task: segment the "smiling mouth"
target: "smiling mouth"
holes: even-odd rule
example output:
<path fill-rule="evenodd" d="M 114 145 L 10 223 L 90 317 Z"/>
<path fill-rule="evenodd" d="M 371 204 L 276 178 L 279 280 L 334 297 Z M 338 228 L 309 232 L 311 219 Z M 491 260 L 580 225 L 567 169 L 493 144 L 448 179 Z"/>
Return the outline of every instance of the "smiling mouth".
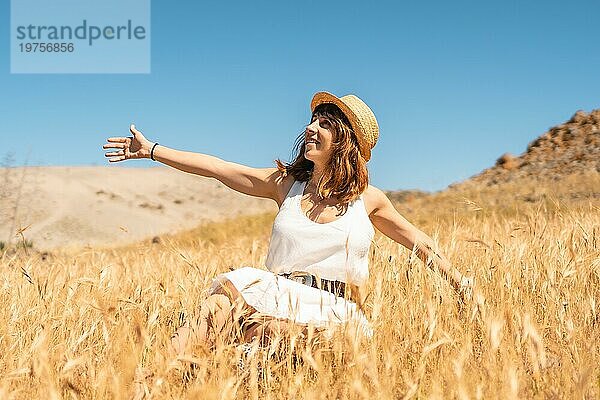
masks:
<path fill-rule="evenodd" d="M 320 143 L 318 141 L 311 139 L 306 141 L 305 142 L 306 145 L 311 144 L 311 143 L 316 145 L 316 144 Z"/>

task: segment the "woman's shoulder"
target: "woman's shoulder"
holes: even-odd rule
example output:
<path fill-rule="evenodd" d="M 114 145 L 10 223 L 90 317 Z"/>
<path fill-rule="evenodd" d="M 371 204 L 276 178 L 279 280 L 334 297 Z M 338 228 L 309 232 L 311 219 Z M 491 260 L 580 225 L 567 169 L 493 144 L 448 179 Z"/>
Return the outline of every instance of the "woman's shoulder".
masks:
<path fill-rule="evenodd" d="M 381 207 L 387 199 L 389 201 L 385 193 L 380 189 L 374 186 L 369 184 L 366 190 L 361 194 L 366 209 L 368 214 L 371 215 L 371 213 Z"/>
<path fill-rule="evenodd" d="M 291 175 L 287 175 L 285 176 L 280 176 L 280 179 L 277 180 L 277 203 L 280 208 L 295 181 L 295 178 Z"/>

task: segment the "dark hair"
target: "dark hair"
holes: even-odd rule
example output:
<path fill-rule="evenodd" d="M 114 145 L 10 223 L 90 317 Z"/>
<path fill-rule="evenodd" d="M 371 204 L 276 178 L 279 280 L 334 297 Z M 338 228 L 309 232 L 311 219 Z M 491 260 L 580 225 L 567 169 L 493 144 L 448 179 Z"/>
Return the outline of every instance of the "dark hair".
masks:
<path fill-rule="evenodd" d="M 340 205 L 345 209 L 350 202 L 358 198 L 368 187 L 368 172 L 365 160 L 361 154 L 356 136 L 346 116 L 335 104 L 321 104 L 315 108 L 312 117 L 325 117 L 330 121 L 332 128 L 333 140 L 332 144 L 333 150 L 331 157 L 326 166 L 324 174 L 319 181 L 317 187 L 317 192 L 322 198 L 337 197 L 340 201 Z M 308 181 L 312 177 L 314 163 L 304 157 L 305 145 L 305 136 L 304 131 L 295 139 L 293 162 L 284 164 L 280 159 L 274 160 L 282 176 L 291 175 L 298 181 Z"/>

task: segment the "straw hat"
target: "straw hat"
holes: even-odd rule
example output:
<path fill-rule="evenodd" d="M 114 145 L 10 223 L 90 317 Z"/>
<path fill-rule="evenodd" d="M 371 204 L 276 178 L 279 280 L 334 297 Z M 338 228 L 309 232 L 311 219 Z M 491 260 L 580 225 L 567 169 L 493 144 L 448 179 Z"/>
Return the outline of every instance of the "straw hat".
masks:
<path fill-rule="evenodd" d="M 317 92 L 314 96 L 311 102 L 311 111 L 314 112 L 315 108 L 322 104 L 329 103 L 338 106 L 343 113 L 347 117 L 358 140 L 359 145 L 359 149 L 364 159 L 367 161 L 371 158 L 371 150 L 375 145 L 378 139 L 379 133 L 379 129 L 377 121 L 373 112 L 363 101 L 353 94 L 343 96 L 339 98 L 334 95 L 327 92 Z"/>

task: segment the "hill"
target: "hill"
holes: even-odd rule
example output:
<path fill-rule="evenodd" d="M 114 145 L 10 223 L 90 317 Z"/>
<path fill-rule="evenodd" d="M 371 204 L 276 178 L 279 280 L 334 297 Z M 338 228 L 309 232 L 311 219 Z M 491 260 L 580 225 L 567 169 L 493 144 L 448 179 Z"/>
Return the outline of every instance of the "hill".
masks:
<path fill-rule="evenodd" d="M 523 154 L 516 156 L 507 153 L 499 157 L 494 166 L 462 183 L 471 184 L 481 184 L 489 186 L 518 180 L 522 178 L 539 179 L 546 179 L 552 181 L 560 180 L 566 176 L 574 174 L 593 174 L 600 173 L 600 108 L 589 113 L 582 111 L 577 111 L 569 121 L 551 128 L 546 132 L 531 142 Z"/>
<path fill-rule="evenodd" d="M 67 246 L 122 244 L 161 234 L 172 233 L 194 227 L 202 223 L 245 214 L 251 214 L 277 210 L 276 204 L 268 200 L 259 199 L 237 193 L 215 180 L 183 173 L 170 168 L 128 168 L 109 166 L 96 167 L 46 167 L 2 168 L 0 174 L 0 242 L 15 242 L 14 232 L 21 228 L 27 228 L 23 233 L 26 240 L 31 241 L 36 249 L 48 249 Z"/>

